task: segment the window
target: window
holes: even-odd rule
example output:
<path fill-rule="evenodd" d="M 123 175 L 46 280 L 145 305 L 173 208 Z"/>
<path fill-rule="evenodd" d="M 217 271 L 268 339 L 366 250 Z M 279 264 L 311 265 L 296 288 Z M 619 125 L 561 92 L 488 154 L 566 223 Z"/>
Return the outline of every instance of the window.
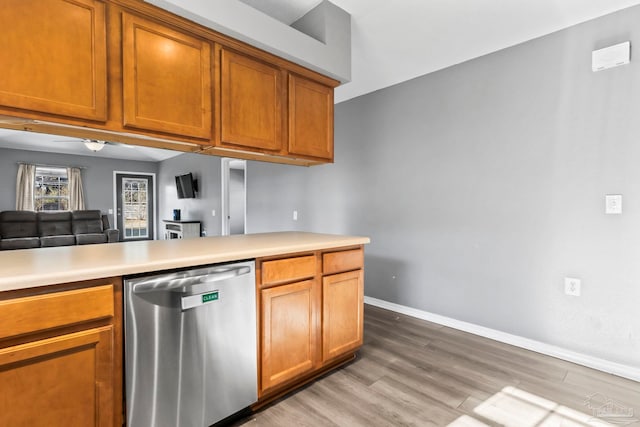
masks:
<path fill-rule="evenodd" d="M 64 211 L 69 210 L 69 190 L 67 168 L 37 166 L 35 172 L 34 205 L 36 211 Z"/>

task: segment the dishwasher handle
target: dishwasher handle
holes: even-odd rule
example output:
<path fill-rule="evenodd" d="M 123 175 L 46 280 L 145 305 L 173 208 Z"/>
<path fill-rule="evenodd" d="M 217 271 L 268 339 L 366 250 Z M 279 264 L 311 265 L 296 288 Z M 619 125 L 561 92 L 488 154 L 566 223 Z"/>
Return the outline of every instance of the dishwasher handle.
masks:
<path fill-rule="evenodd" d="M 214 268 L 208 271 L 204 274 L 192 276 L 161 276 L 135 283 L 132 287 L 132 292 L 137 294 L 160 291 L 182 290 L 195 285 L 207 283 L 212 283 L 233 278 L 250 273 L 253 270 L 248 266 L 241 266 L 237 267 L 224 267 Z"/>

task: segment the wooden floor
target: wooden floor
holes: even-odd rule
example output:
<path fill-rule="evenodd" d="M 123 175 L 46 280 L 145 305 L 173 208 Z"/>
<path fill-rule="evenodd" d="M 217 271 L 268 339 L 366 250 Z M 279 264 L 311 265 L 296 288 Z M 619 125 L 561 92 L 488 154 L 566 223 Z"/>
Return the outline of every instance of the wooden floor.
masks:
<path fill-rule="evenodd" d="M 592 426 L 625 425 L 640 426 L 640 383 L 628 380 L 452 329 L 367 305 L 365 311 L 365 341 L 357 360 L 239 422 L 235 426 L 454 426 L 493 426 L 502 425 L 519 427 L 548 426 Z"/>

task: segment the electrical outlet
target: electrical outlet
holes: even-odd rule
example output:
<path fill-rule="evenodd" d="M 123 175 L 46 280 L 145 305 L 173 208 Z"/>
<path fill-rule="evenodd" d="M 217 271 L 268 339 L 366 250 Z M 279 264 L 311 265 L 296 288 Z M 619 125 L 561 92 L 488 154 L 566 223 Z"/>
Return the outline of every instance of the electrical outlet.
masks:
<path fill-rule="evenodd" d="M 215 209 L 211 211 L 212 213 L 212 217 L 215 217 L 216 215 L 216 210 Z"/>
<path fill-rule="evenodd" d="M 581 294 L 581 280 L 577 278 L 565 277 L 564 281 L 565 289 L 565 294 L 567 295 L 576 296 L 580 296 Z"/>
<path fill-rule="evenodd" d="M 622 214 L 622 195 L 618 194 L 611 194 L 609 195 L 605 195 L 605 214 Z"/>

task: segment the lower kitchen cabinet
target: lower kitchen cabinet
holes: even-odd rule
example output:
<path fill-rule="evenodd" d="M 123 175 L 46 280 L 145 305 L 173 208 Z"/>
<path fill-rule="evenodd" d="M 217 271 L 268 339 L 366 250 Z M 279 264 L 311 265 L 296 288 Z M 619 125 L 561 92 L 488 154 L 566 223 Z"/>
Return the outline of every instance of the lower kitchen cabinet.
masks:
<path fill-rule="evenodd" d="M 113 326 L 107 326 L 0 349 L 0 395 L 3 396 L 0 411 L 0 424 L 8 426 L 114 426 L 112 373 L 110 368 L 113 364 Z"/>
<path fill-rule="evenodd" d="M 329 252 L 318 251 L 285 257 L 258 259 L 258 284 L 260 331 L 260 360 L 259 397 L 261 401 L 266 401 L 293 389 L 316 376 L 352 358 L 358 348 L 362 345 L 363 331 L 363 249 L 350 247 L 343 250 L 333 249 Z"/>
<path fill-rule="evenodd" d="M 262 367 L 261 372 L 261 390 L 268 390 L 309 372 L 314 368 L 317 362 L 317 341 L 318 286 L 315 280 L 308 280 L 264 289 L 260 292 L 262 317 L 261 344 Z"/>
<path fill-rule="evenodd" d="M 363 270 L 357 270 L 349 272 L 323 277 L 322 334 L 322 358 L 323 362 L 329 361 L 361 346 L 363 341 Z"/>
<path fill-rule="evenodd" d="M 119 310 L 117 299 L 121 297 L 119 281 L 101 281 L 94 286 L 34 295 L 21 296 L 0 300 L 0 316 L 3 320 L 0 330 L 0 426 L 79 426 L 121 426 L 122 422 L 121 334 L 119 330 Z"/>

